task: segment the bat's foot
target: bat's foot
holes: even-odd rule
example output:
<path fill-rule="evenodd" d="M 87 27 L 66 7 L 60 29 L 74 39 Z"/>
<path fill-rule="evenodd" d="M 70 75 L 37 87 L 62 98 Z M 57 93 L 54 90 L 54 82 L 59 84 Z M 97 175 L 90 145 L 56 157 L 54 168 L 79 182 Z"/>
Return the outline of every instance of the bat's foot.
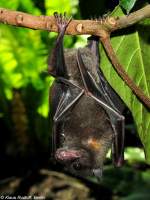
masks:
<path fill-rule="evenodd" d="M 66 16 L 66 12 L 63 13 L 65 14 L 59 14 L 56 12 L 55 11 L 54 16 L 58 27 L 58 31 L 61 32 L 65 32 L 67 27 L 68 27 L 68 26 L 72 19 L 72 17 L 68 19 Z"/>

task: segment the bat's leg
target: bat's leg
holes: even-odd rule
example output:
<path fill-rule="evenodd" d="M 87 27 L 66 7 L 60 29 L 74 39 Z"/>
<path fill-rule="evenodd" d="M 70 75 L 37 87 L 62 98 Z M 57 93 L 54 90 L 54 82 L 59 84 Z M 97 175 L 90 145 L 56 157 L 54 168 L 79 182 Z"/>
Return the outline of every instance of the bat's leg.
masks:
<path fill-rule="evenodd" d="M 48 59 L 48 70 L 49 74 L 50 74 L 57 77 L 57 76 L 61 76 L 65 77 L 67 76 L 65 63 L 63 47 L 63 40 L 65 32 L 67 27 L 71 21 L 71 17 L 68 21 L 66 18 L 66 14 L 62 15 L 63 14 L 57 15 L 59 14 L 55 12 L 54 15 L 58 28 L 59 33 L 58 35 L 54 49 L 52 51 L 51 55 Z"/>

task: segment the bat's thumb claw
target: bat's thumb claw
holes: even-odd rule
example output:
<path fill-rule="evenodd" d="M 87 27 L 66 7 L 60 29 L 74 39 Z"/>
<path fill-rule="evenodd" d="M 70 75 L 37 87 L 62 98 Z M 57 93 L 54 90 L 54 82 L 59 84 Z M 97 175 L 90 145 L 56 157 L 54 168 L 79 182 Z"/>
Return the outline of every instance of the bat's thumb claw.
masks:
<path fill-rule="evenodd" d="M 102 179 L 102 171 L 103 173 L 102 169 L 98 168 L 100 169 L 93 169 L 93 173 L 94 175 L 98 180 L 99 181 L 103 180 Z"/>

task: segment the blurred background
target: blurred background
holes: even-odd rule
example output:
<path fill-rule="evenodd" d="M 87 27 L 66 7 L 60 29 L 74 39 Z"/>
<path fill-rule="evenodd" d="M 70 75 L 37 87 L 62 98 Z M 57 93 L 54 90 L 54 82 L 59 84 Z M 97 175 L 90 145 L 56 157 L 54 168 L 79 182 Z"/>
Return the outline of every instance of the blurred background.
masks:
<path fill-rule="evenodd" d="M 94 177 L 86 177 L 82 178 L 76 177 L 71 177 L 58 166 L 50 161 L 50 138 L 52 125 L 49 116 L 50 109 L 48 103 L 49 88 L 50 88 L 54 79 L 47 74 L 47 58 L 54 44 L 57 34 L 44 31 L 37 31 L 0 24 L 0 195 L 30 195 L 43 196 L 47 199 L 63 199 L 68 200 L 81 199 L 110 199 L 133 200 L 150 199 L 150 167 L 145 163 L 144 153 L 142 146 L 137 134 L 136 127 L 131 114 L 127 107 L 124 114 L 126 118 L 125 163 L 124 168 L 116 169 L 112 166 L 110 158 L 108 157 L 105 164 L 102 182 L 98 183 Z M 110 12 L 119 4 L 119 0 L 91 0 L 71 0 L 47 0 L 43 1 L 33 0 L 12 0 L 10 1 L 0 0 L 0 7 L 26 12 L 35 15 L 51 15 L 56 11 L 61 12 L 65 11 L 75 19 L 88 19 L 101 16 Z M 66 36 L 64 44 L 65 48 L 75 48 L 85 46 L 87 36 Z M 135 8 L 142 7 L 143 2 L 137 1 Z"/>

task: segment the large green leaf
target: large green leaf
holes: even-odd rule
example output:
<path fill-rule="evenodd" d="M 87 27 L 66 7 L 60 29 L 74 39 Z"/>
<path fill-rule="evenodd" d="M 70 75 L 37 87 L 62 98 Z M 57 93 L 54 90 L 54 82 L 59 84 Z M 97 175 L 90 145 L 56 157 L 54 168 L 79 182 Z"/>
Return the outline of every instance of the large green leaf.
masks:
<path fill-rule="evenodd" d="M 145 94 L 150 97 L 150 62 L 149 60 L 150 48 L 147 43 L 147 41 L 141 38 L 138 30 L 130 30 L 130 32 L 125 32 L 120 35 L 111 38 L 111 42 L 114 49 L 120 62 L 123 66 L 125 70 L 135 83 L 138 86 L 142 89 Z M 141 103 L 137 98 L 131 91 L 127 85 L 121 79 L 113 68 L 104 51 L 102 49 L 101 60 L 101 67 L 107 79 L 112 86 L 124 101 L 131 111 L 137 127 L 138 133 L 143 144 L 146 155 L 147 162 L 150 162 L 150 113 Z M 113 13 L 113 15 L 118 16 L 123 14 L 120 8 L 118 6 Z M 145 34 L 149 35 L 147 33 L 145 29 Z M 144 56 L 143 54 L 144 51 Z"/>
<path fill-rule="evenodd" d="M 120 5 L 125 9 L 128 14 L 133 7 L 137 0 L 120 0 Z"/>

